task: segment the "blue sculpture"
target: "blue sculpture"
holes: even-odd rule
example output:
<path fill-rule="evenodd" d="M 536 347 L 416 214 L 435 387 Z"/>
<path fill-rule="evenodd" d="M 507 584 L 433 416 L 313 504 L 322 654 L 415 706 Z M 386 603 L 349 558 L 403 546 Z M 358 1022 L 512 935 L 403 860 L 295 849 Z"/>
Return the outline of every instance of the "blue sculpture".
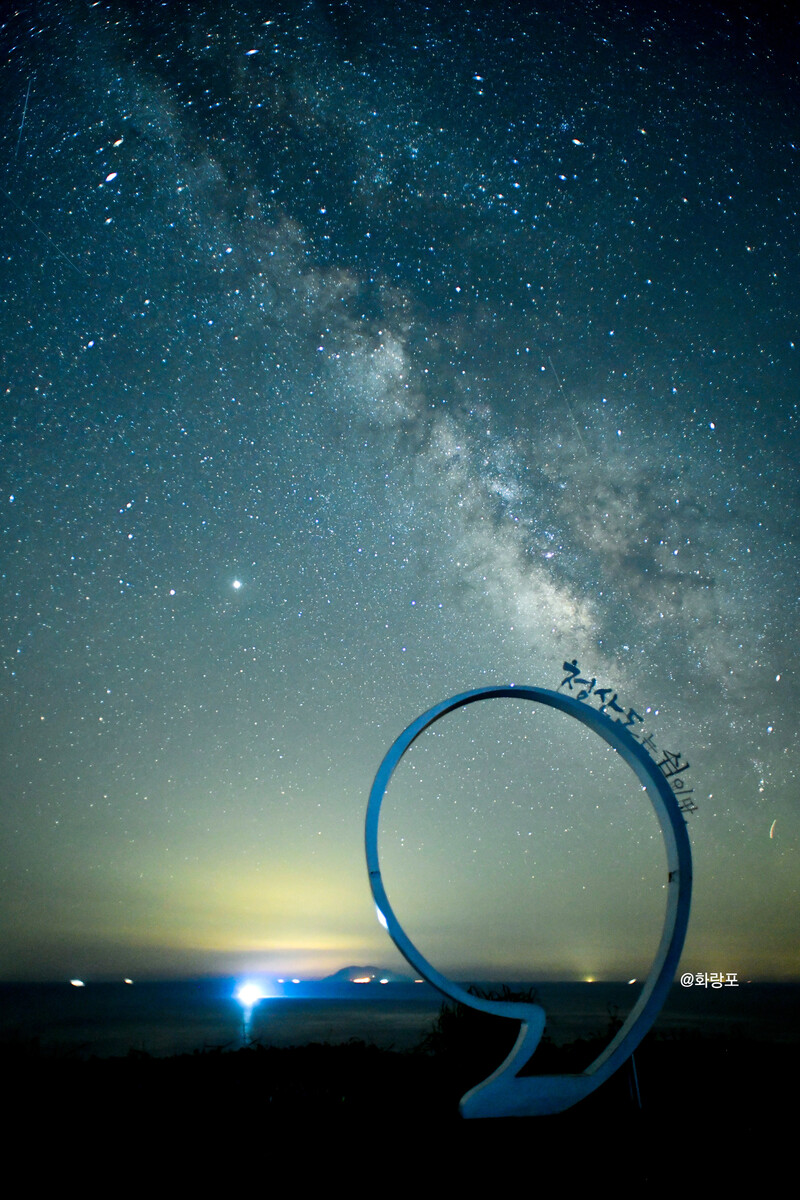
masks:
<path fill-rule="evenodd" d="M 457 695 L 422 714 L 398 738 L 383 759 L 370 792 L 365 829 L 367 867 L 378 916 L 402 954 L 418 973 L 446 996 L 474 1009 L 522 1022 L 514 1048 L 494 1073 L 462 1097 L 459 1108 L 465 1118 L 546 1115 L 567 1109 L 596 1089 L 628 1059 L 650 1028 L 662 1006 L 678 966 L 688 924 L 691 896 L 691 856 L 688 836 L 677 798 L 658 766 L 622 723 L 568 695 L 541 688 L 510 685 L 478 689 Z M 560 710 L 592 729 L 618 752 L 639 778 L 657 814 L 665 844 L 668 870 L 667 904 L 662 936 L 651 970 L 638 1000 L 621 1029 L 597 1059 L 581 1074 L 519 1077 L 516 1072 L 526 1064 L 542 1037 L 546 1014 L 540 1005 L 481 999 L 439 973 L 409 940 L 393 911 L 383 886 L 378 855 L 379 812 L 391 777 L 404 753 L 424 730 L 445 715 L 470 704 L 499 697 L 531 701 Z"/>

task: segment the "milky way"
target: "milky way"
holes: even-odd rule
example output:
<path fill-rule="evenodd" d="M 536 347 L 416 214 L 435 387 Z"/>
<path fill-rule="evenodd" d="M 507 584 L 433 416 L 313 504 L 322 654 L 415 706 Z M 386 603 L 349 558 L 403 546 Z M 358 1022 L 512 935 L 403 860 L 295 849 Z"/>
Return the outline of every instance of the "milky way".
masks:
<path fill-rule="evenodd" d="M 644 714 L 659 744 L 688 758 L 697 810 L 688 816 L 697 876 L 686 968 L 792 978 L 798 970 L 797 672 L 798 28 L 786 9 L 549 2 L 535 7 L 392 4 L 22 4 L 0 30 L 4 68 L 0 210 L 2 285 L 2 895 L 5 978 L 234 971 L 327 972 L 352 961 L 398 963 L 370 904 L 361 842 L 371 778 L 391 740 L 427 706 L 467 688 L 511 681 L 558 688 L 568 659 Z M 408 756 L 386 809 L 387 881 L 434 961 L 456 973 L 514 978 L 629 976 L 646 970 L 662 917 L 664 861 L 658 829 L 628 768 L 570 723 L 500 702 L 452 717 Z"/>

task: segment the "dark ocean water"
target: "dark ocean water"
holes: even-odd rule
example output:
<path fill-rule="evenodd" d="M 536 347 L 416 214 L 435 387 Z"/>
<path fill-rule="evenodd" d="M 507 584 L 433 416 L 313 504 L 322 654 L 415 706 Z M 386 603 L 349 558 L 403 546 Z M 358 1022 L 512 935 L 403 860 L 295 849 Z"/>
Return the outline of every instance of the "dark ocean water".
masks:
<path fill-rule="evenodd" d="M 81 1057 L 125 1055 L 130 1049 L 161 1056 L 215 1047 L 237 1048 L 251 1041 L 277 1046 L 301 1045 L 313 1042 L 342 1043 L 356 1038 L 388 1049 L 411 1050 L 429 1032 L 442 1004 L 441 996 L 426 985 L 341 985 L 334 994 L 320 995 L 320 987 L 303 986 L 293 995 L 260 1000 L 248 1013 L 234 997 L 235 979 L 204 979 L 195 981 L 92 984 L 79 988 L 66 984 L 0 984 L 0 1044 L 26 1044 L 37 1039 L 44 1050 Z M 719 990 L 674 986 L 655 1028 L 664 1032 L 686 1031 L 712 1036 L 743 1037 L 771 1043 L 800 1042 L 800 984 L 744 983 Z M 624 984 L 547 983 L 534 985 L 548 1016 L 547 1032 L 557 1044 L 605 1032 L 614 1014 L 624 1019 L 639 991 Z"/>

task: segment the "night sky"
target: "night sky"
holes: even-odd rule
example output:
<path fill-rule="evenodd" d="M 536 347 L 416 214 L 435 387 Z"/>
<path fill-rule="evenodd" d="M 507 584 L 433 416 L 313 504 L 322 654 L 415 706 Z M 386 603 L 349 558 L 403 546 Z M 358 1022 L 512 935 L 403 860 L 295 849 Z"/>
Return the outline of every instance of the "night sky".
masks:
<path fill-rule="evenodd" d="M 687 760 L 696 891 L 682 969 L 765 979 L 800 977 L 797 758 L 800 41 L 790 5 L 559 3 L 84 3 L 57 0 L 4 7 L 0 138 L 1 420 L 0 978 L 133 977 L 253 972 L 320 976 L 353 962 L 403 966 L 375 916 L 363 859 L 363 821 L 371 780 L 390 742 L 425 708 L 467 688 L 512 682 L 559 688 L 567 659 L 645 718 L 638 732 Z M 437 968 L 474 979 L 627 978 L 647 972 L 663 917 L 665 861 L 658 825 L 634 775 L 596 736 L 557 713 L 499 699 L 447 717 L 408 752 L 383 807 L 383 874 L 397 914 Z"/>

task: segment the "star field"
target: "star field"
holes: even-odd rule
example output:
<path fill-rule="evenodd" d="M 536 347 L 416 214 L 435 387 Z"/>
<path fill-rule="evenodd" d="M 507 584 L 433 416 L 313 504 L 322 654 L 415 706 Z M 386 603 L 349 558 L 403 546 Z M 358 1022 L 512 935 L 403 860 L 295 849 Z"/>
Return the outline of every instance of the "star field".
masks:
<path fill-rule="evenodd" d="M 22 3 L 0 26 L 4 79 L 0 150 L 0 318 L 3 344 L 0 604 L 3 978 L 264 971 L 321 974 L 351 962 L 397 962 L 371 904 L 361 846 L 371 778 L 390 743 L 424 708 L 467 688 L 508 681 L 557 688 L 571 659 L 647 716 L 659 743 L 689 759 L 698 811 L 688 816 L 697 876 L 686 969 L 792 979 L 798 974 L 797 655 L 798 601 L 798 26 L 787 5 L 454 4 L 216 3 Z M 612 754 L 566 722 L 500 702 L 449 718 L 415 747 L 392 786 L 385 817 L 386 883 L 429 957 L 444 970 L 512 978 L 629 976 L 647 971 L 663 911 L 663 849 L 636 780 Z"/>

